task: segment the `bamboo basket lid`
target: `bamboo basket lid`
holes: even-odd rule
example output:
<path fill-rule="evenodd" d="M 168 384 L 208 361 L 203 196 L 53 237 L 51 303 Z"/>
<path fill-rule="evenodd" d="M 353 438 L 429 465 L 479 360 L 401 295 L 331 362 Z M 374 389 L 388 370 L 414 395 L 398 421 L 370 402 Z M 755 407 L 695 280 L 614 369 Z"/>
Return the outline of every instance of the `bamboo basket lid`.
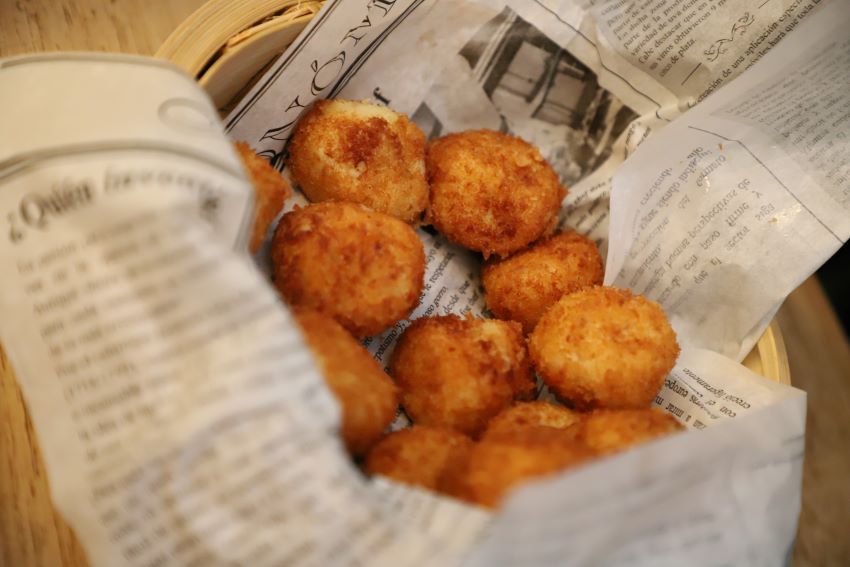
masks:
<path fill-rule="evenodd" d="M 321 7 L 323 1 L 275 0 L 210 0 L 187 18 L 163 43 L 155 56 L 169 60 L 193 75 L 211 96 L 222 114 L 226 114 L 282 52 L 293 42 Z M 773 320 L 743 362 L 746 367 L 767 378 L 787 385 L 791 384 L 789 363 L 779 324 Z"/>

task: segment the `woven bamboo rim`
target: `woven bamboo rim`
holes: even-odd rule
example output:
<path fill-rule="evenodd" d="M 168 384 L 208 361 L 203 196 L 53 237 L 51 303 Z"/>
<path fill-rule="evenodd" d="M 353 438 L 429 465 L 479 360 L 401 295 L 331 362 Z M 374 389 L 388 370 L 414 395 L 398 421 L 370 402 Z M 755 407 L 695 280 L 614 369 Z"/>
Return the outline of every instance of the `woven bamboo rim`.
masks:
<path fill-rule="evenodd" d="M 323 1 L 283 0 L 211 0 L 194 12 L 176 28 L 157 51 L 156 56 L 171 61 L 195 77 L 211 96 L 222 114 L 226 114 L 262 74 L 270 63 L 291 44 L 322 6 Z"/>

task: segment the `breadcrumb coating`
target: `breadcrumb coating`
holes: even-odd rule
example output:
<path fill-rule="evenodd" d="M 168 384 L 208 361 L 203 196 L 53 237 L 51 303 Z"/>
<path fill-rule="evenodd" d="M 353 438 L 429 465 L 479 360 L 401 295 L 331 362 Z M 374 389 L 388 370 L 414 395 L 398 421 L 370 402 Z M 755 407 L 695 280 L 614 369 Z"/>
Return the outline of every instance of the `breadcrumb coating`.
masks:
<path fill-rule="evenodd" d="M 542 316 L 529 339 L 529 351 L 535 368 L 544 382 L 555 395 L 570 401 L 580 410 L 599 408 L 623 409 L 648 407 L 659 391 L 665 377 L 674 366 L 680 350 L 675 335 L 664 312 L 658 304 L 627 290 L 594 286 L 563 297 Z"/>
<path fill-rule="evenodd" d="M 425 174 L 425 137 L 422 131 L 404 115 L 372 103 L 336 99 L 317 101 L 298 123 L 289 146 L 288 166 L 295 182 L 312 202 L 339 201 L 358 203 L 410 223 L 419 220 L 428 203 L 429 190 Z"/>
<path fill-rule="evenodd" d="M 488 424 L 483 437 L 515 432 L 542 426 L 558 429 L 570 429 L 581 421 L 582 414 L 560 405 L 544 401 L 533 401 L 529 402 L 519 402 L 501 412 L 492 419 Z"/>
<path fill-rule="evenodd" d="M 555 172 L 535 147 L 519 138 L 489 130 L 480 130 L 450 134 L 432 141 L 428 144 L 426 164 L 431 191 L 427 220 L 451 241 L 482 253 L 486 258 L 493 254 L 504 256 L 519 250 L 553 230 L 561 202 L 567 193 Z"/>
<path fill-rule="evenodd" d="M 292 196 L 292 190 L 287 180 L 264 159 L 257 155 L 251 147 L 245 142 L 236 142 L 234 146 L 255 190 L 255 203 L 253 227 L 249 243 L 249 249 L 251 253 L 256 253 L 259 249 L 271 224 L 283 207 L 286 200 Z"/>
<path fill-rule="evenodd" d="M 377 334 L 408 316 L 418 304 L 423 285 L 425 262 L 423 245 L 413 229 L 400 220 L 350 203 L 326 202 L 295 210 L 283 216 L 273 238 L 272 257 L 275 285 L 289 304 L 308 306 L 333 317 L 357 337 Z"/>
<path fill-rule="evenodd" d="M 544 312 L 563 296 L 581 289 L 602 284 L 604 271 L 602 259 L 594 242 L 574 231 L 566 231 L 547 238 L 507 258 L 486 263 L 482 269 L 482 277 L 488 307 L 497 318 L 521 322 L 524 332 L 530 333 Z"/>
<path fill-rule="evenodd" d="M 377 441 L 395 417 L 399 400 L 397 387 L 375 359 L 335 320 L 314 310 L 303 308 L 295 308 L 294 313 L 311 351 L 326 382 L 339 402 L 342 410 L 341 435 L 350 452 L 356 456 L 362 455 Z"/>
<path fill-rule="evenodd" d="M 496 508 L 512 489 L 526 482 L 566 470 L 584 462 L 595 455 L 585 446 L 574 441 L 565 430 L 543 427 L 539 427 L 511 433 L 506 433 L 485 437 L 472 448 L 463 464 L 445 475 L 439 488 L 450 495 L 485 507 Z"/>
<path fill-rule="evenodd" d="M 619 451 L 685 429 L 672 415 L 657 408 L 645 408 L 626 410 L 596 410 L 587 414 L 577 428 L 577 439 L 598 453 L 609 453 Z"/>
<path fill-rule="evenodd" d="M 516 323 L 449 316 L 416 319 L 405 331 L 398 342 L 390 363 L 391 373 L 402 391 L 402 404 L 414 423 L 451 428 L 474 437 L 481 432 L 489 419 L 518 399 L 529 399 L 534 395 L 535 386 L 520 326 Z"/>
<path fill-rule="evenodd" d="M 417 425 L 390 434 L 380 441 L 370 452 L 366 460 L 366 471 L 371 475 L 379 474 L 403 483 L 437 491 L 438 481 L 446 470 L 450 470 L 457 466 L 466 456 L 473 444 L 470 438 L 456 431 L 448 429 Z"/>

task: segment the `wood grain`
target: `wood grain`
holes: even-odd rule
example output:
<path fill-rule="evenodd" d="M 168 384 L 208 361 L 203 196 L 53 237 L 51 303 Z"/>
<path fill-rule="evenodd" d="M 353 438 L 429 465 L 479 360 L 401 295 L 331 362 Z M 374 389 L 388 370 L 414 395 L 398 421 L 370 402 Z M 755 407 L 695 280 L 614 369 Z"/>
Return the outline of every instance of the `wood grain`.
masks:
<path fill-rule="evenodd" d="M 85 567 L 89 565 L 84 552 L 74 534 L 52 505 L 44 465 L 22 395 L 0 344 L 0 567 Z M 0 0 L 0 57 L 36 51 L 73 50 L 113 51 L 152 55 L 172 30 L 205 0 Z"/>
<path fill-rule="evenodd" d="M 850 540 L 846 537 L 850 515 L 850 356 L 850 347 L 817 281 L 811 278 L 789 297 L 778 316 L 790 359 L 792 382 L 810 393 L 802 516 L 794 556 L 794 566 L 850 565 Z M 0 567 L 86 567 L 85 555 L 75 537 L 51 504 L 46 473 L 22 395 L 0 346 Z M 0 0 L 0 57 L 34 51 L 67 50 L 94 50 L 152 54 L 180 21 L 202 4 L 203 0 Z"/>
<path fill-rule="evenodd" d="M 75 50 L 114 51 L 142 54 L 153 54 L 172 30 L 193 11 L 203 4 L 202 0 L 0 0 L 0 55 L 5 56 L 36 51 Z"/>
<path fill-rule="evenodd" d="M 777 317 L 784 336 L 790 361 L 792 384 L 808 393 L 808 405 L 802 508 L 793 566 L 798 567 L 850 566 L 850 528 L 847 523 L 850 518 L 850 345 L 818 281 L 812 277 L 793 293 L 785 303 Z"/>
<path fill-rule="evenodd" d="M 85 554 L 73 533 L 58 513 L 53 508 L 50 497 L 46 473 L 31 422 L 27 413 L 20 389 L 15 381 L 5 354 L 0 345 L 0 440 L 0 543 L 0 565 L 12 567 L 47 566 L 87 566 Z"/>

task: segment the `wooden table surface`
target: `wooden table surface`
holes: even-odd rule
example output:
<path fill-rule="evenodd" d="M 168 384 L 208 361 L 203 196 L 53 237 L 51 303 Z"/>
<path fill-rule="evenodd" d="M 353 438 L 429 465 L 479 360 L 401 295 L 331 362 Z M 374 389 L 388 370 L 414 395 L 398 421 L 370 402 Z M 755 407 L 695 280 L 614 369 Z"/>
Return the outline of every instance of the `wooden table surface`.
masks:
<path fill-rule="evenodd" d="M 794 385 L 809 392 L 809 408 L 802 513 L 793 563 L 796 567 L 850 565 L 850 432 L 850 346 L 817 280 L 812 277 L 790 296 L 777 316 L 786 342 Z M 50 50 L 92 50 L 152 54 L 177 24 L 204 2 L 199 0 L 0 0 L 0 56 Z M 45 470 L 19 388 L 5 368 L 9 365 L 0 347 L 0 567 L 79 567 L 87 565 L 84 553 L 72 533 L 51 505 Z"/>

